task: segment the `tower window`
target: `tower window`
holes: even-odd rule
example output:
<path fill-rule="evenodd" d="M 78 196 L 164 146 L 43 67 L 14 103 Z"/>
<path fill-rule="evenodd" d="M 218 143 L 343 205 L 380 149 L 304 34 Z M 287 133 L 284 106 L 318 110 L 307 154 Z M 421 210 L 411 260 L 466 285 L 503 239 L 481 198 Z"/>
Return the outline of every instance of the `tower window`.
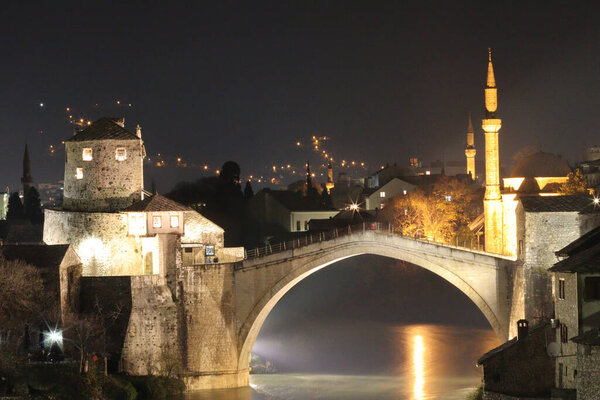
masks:
<path fill-rule="evenodd" d="M 125 148 L 124 148 L 121 147 L 116 149 L 116 160 L 119 161 L 125 161 L 127 158 L 127 153 Z"/>
<path fill-rule="evenodd" d="M 383 192 L 380 192 L 380 196 L 381 198 L 385 198 L 386 196 L 386 195 L 385 191 L 381 191 Z"/>
<path fill-rule="evenodd" d="M 566 324 L 561 324 L 561 335 L 560 333 L 562 343 L 568 343 L 568 329 Z"/>
<path fill-rule="evenodd" d="M 561 299 L 565 299 L 565 280 L 563 279 L 559 279 L 558 286 L 558 298 Z"/>
<path fill-rule="evenodd" d="M 161 228 L 162 226 L 162 220 L 161 216 L 153 216 L 153 227 L 156 228 Z"/>
<path fill-rule="evenodd" d="M 172 228 L 180 227 L 179 226 L 179 220 L 178 216 L 171 216 L 170 219 L 170 224 Z"/>
<path fill-rule="evenodd" d="M 77 168 L 76 169 L 76 176 L 75 174 L 77 180 L 83 179 L 83 168 L 79 167 Z"/>
<path fill-rule="evenodd" d="M 82 157 L 83 161 L 90 161 L 93 159 L 92 154 L 92 149 L 90 148 L 84 148 L 82 152 Z"/>

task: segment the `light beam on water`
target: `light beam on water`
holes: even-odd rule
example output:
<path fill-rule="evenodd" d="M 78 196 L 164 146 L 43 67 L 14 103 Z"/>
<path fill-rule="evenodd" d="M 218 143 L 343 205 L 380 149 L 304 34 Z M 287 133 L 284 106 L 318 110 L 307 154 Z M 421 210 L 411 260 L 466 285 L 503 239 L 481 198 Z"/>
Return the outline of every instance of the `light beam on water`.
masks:
<path fill-rule="evenodd" d="M 424 359 L 425 349 L 423 341 L 423 337 L 420 335 L 415 335 L 413 338 L 413 373 L 414 377 L 413 388 L 413 396 L 415 400 L 423 400 L 425 397 L 425 393 L 424 389 L 425 385 L 425 363 Z"/>

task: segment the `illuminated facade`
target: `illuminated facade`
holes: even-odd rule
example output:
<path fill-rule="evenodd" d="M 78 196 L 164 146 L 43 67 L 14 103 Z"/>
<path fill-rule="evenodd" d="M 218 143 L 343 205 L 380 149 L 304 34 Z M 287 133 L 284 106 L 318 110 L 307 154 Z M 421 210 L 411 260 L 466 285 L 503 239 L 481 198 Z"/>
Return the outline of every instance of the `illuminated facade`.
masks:
<path fill-rule="evenodd" d="M 482 127 L 484 131 L 485 139 L 486 187 L 484 201 L 485 245 L 485 250 L 494 253 L 502 253 L 502 241 L 503 223 L 502 215 L 503 211 L 502 198 L 500 190 L 499 163 L 499 145 L 498 138 L 501 125 L 501 119 L 496 118 L 497 104 L 497 91 L 490 49 L 489 54 L 487 81 L 485 91 L 485 98 L 486 118 L 482 120 Z"/>
<path fill-rule="evenodd" d="M 475 159 L 476 151 L 474 141 L 474 132 L 472 124 L 471 115 L 469 114 L 467 137 L 465 152 L 467 164 L 467 172 L 471 177 L 471 179 L 476 180 L 476 174 Z"/>

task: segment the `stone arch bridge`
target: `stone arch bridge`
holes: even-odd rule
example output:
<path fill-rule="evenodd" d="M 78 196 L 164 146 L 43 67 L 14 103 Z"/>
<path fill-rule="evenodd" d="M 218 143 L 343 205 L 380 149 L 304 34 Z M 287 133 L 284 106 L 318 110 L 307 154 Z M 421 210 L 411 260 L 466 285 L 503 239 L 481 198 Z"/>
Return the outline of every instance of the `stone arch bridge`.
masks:
<path fill-rule="evenodd" d="M 346 258 L 367 254 L 379 255 L 408 262 L 426 269 L 447 280 L 472 300 L 485 316 L 500 339 L 507 340 L 512 318 L 511 314 L 515 259 L 485 252 L 406 237 L 392 233 L 378 225 L 363 226 L 359 229 L 334 231 L 292 241 L 272 247 L 248 252 L 245 261 L 234 264 L 213 264 L 184 267 L 178 272 L 176 294 L 177 323 L 171 327 L 172 335 L 179 339 L 167 346 L 180 347 L 186 376 L 185 380 L 189 390 L 245 386 L 249 384 L 249 359 L 252 348 L 263 323 L 274 306 L 292 287 L 312 273 Z M 131 373 L 144 373 L 143 368 L 128 360 L 134 357 L 133 345 L 126 338 L 123 355 L 124 365 Z M 165 306 L 144 304 L 138 309 L 155 310 Z M 170 296 L 164 296 L 164 289 L 157 289 L 156 298 L 161 297 L 168 303 Z M 133 292 L 133 308 L 129 331 L 136 313 L 136 296 Z M 152 316 L 143 314 L 137 317 L 147 320 Z"/>

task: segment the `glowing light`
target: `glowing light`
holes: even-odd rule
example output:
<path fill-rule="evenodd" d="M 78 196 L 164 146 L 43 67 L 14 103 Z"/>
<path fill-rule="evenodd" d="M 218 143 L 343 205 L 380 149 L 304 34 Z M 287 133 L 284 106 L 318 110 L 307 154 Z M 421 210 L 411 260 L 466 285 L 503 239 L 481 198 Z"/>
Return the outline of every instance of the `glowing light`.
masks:
<path fill-rule="evenodd" d="M 424 387 L 425 383 L 425 375 L 424 371 L 425 367 L 424 359 L 425 349 L 423 341 L 423 337 L 420 335 L 415 335 L 413 338 L 413 372 L 414 376 L 413 391 L 413 398 L 419 400 L 424 399 L 425 397 Z"/>
<path fill-rule="evenodd" d="M 353 203 L 349 205 L 349 209 L 353 211 L 358 211 L 359 209 L 359 205 L 357 203 Z"/>
<path fill-rule="evenodd" d="M 46 347 L 51 347 L 54 345 L 58 345 L 62 350 L 63 342 L 63 335 L 61 330 L 56 329 L 52 329 L 49 331 L 44 332 L 45 341 Z"/>
<path fill-rule="evenodd" d="M 69 112 L 70 111 L 70 107 L 66 107 L 66 111 Z"/>
<path fill-rule="evenodd" d="M 600 205 L 600 197 L 598 197 L 594 196 L 593 201 L 594 208 L 595 208 Z"/>
<path fill-rule="evenodd" d="M 297 147 L 298 146 L 301 146 L 301 142 L 296 142 Z"/>
<path fill-rule="evenodd" d="M 42 102 L 41 101 L 39 105 L 42 109 L 44 107 L 44 103 Z"/>

